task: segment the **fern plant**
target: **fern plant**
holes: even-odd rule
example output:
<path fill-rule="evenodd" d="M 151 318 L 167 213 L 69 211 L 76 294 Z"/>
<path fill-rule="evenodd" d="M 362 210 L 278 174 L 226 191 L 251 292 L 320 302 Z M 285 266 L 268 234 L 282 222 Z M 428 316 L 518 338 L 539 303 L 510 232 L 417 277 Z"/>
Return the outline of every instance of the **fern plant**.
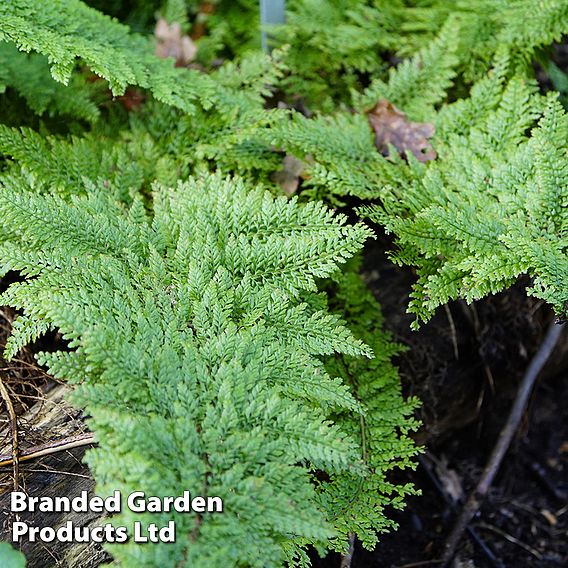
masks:
<path fill-rule="evenodd" d="M 306 106 L 311 111 L 335 112 L 338 107 L 351 105 L 351 92 L 362 93 L 369 82 L 385 82 L 396 59 L 417 55 L 449 27 L 455 31 L 450 52 L 455 58 L 454 68 L 462 95 L 492 67 L 496 58 L 509 57 L 517 65 L 524 66 L 549 45 L 559 41 L 568 30 L 568 5 L 566 0 L 547 0 L 539 4 L 536 11 L 534 3 L 528 0 L 433 0 L 426 2 L 404 0 L 288 0 L 286 4 L 287 18 L 285 25 L 270 29 L 274 45 L 291 44 L 286 61 L 289 71 L 279 83 L 291 102 Z M 206 17 L 210 34 L 198 40 L 209 60 L 214 56 L 241 55 L 259 43 L 255 32 L 258 19 L 258 3 L 253 0 L 235 2 L 216 1 L 214 12 Z M 439 87 L 431 79 L 421 85 L 424 93 L 436 92 Z M 444 53 L 439 62 L 444 66 Z"/>
<path fill-rule="evenodd" d="M 392 154 L 387 159 L 374 149 L 372 132 L 364 115 L 341 112 L 309 119 L 292 112 L 292 117 L 273 121 L 271 129 L 261 134 L 268 142 L 305 161 L 305 196 L 323 198 L 341 206 L 352 197 L 379 202 L 359 209 L 363 214 L 395 234 L 397 250 L 391 256 L 396 263 L 417 266 L 418 278 L 409 309 L 419 317 L 415 326 L 429 318 L 435 308 L 458 296 L 470 301 L 506 288 L 522 274 L 531 275 L 533 283 L 528 292 L 549 302 L 561 318 L 567 311 L 565 223 L 566 192 L 565 165 L 566 117 L 554 93 L 547 98 L 538 94 L 529 62 L 539 48 L 562 35 L 567 19 L 559 17 L 567 7 L 565 2 L 549 2 L 535 26 L 521 22 L 528 5 L 517 1 L 499 8 L 500 17 L 508 16 L 493 61 L 494 69 L 474 84 L 469 95 L 451 102 L 456 89 L 464 89 L 463 78 L 458 76 L 463 62 L 463 14 L 457 9 L 449 9 L 439 35 L 411 59 L 390 70 L 387 82 L 377 77 L 363 93 L 354 93 L 354 106 L 362 112 L 382 97 L 403 109 L 411 120 L 432 122 L 437 130 L 433 142 L 438 159 L 424 164 Z M 482 10 L 464 8 L 472 19 L 487 17 Z M 513 39 L 509 32 L 514 27 L 518 32 Z"/>
<path fill-rule="evenodd" d="M 474 87 L 471 98 L 448 107 L 438 117 L 437 148 L 439 159 L 424 166 L 412 165 L 411 183 L 384 188 L 381 205 L 363 209 L 371 218 L 382 223 L 397 236 L 398 251 L 392 257 L 398 262 L 418 265 L 419 277 L 410 308 L 423 321 L 436 307 L 458 297 L 472 300 L 508 287 L 520 274 L 529 274 L 534 280 L 528 292 L 549 302 L 561 318 L 568 306 L 566 239 L 568 194 L 568 165 L 565 147 L 568 130 L 568 120 L 556 96 L 544 97 L 538 94 L 530 81 L 514 78 L 502 89 L 503 77 L 496 72 Z"/>
<path fill-rule="evenodd" d="M 306 195 L 344 205 L 351 196 L 377 203 L 360 207 L 359 212 L 395 235 L 396 251 L 390 256 L 396 263 L 417 266 L 418 277 L 408 310 L 417 315 L 415 327 L 430 317 L 435 308 L 460 297 L 470 301 L 507 288 L 522 274 L 528 274 L 534 281 L 528 292 L 549 302 L 561 318 L 567 311 L 566 265 L 566 116 L 554 93 L 546 97 L 540 95 L 528 71 L 507 57 L 496 61 L 495 68 L 473 86 L 470 96 L 436 110 L 435 105 L 447 98 L 443 88 L 421 96 L 422 77 L 435 73 L 446 88 L 450 85 L 456 58 L 445 48 L 446 57 L 432 57 L 445 41 L 443 34 L 436 42 L 391 73 L 389 82 L 376 81 L 355 101 L 362 109 L 372 101 L 384 97 L 407 110 L 411 119 L 431 121 L 437 130 L 432 142 L 438 158 L 423 165 L 411 157 L 405 160 L 395 153 L 386 158 L 378 153 L 365 115 L 341 113 L 309 119 L 295 114 L 292 119 L 273 122 L 273 128 L 263 135 L 272 143 L 306 161 Z"/>
<path fill-rule="evenodd" d="M 72 400 L 86 409 L 99 446 L 87 455 L 100 493 L 144 491 L 149 495 L 217 495 L 225 500 L 223 514 L 174 514 L 178 536 L 175 544 L 108 546 L 118 564 L 125 566 L 308 566 L 307 547 L 344 552 L 353 534 L 370 549 L 381 532 L 393 527 L 387 508 L 400 507 L 412 487 L 392 483 L 391 469 L 412 466 L 415 400 L 404 401 L 391 359 L 400 349 L 382 329 L 381 309 L 360 278 L 356 257 L 372 231 L 328 210 L 319 199 L 340 207 L 352 206 L 395 236 L 394 261 L 416 267 L 418 278 L 410 308 L 421 322 L 452 297 L 471 300 L 506 287 L 523 273 L 533 277 L 532 293 L 551 303 L 560 316 L 566 312 L 567 119 L 557 100 L 537 93 L 530 62 L 567 31 L 566 0 L 546 0 L 534 21 L 525 17 L 534 9 L 529 1 L 415 2 L 290 0 L 286 25 L 270 32 L 275 41 L 292 43 L 268 56 L 258 52 L 256 1 L 202 3 L 182 0 L 119 2 L 99 13 L 102 2 L 15 0 L 0 4 L 0 118 L 0 274 L 16 270 L 23 277 L 1 296 L 1 301 L 20 310 L 4 355 L 12 358 L 22 346 L 57 328 L 69 343 L 66 350 L 38 356 L 52 373 L 76 386 Z M 381 98 L 398 107 L 412 120 L 434 124 L 436 159 L 424 164 L 390 150 L 388 158 L 377 151 L 366 113 Z M 202 26 L 195 68 L 178 68 L 153 54 L 151 31 L 155 13 L 191 32 Z M 273 176 L 287 153 L 304 162 L 301 198 L 285 199 Z M 113 524 L 166 523 L 172 513 L 137 515 L 124 511 Z M 129 88 L 136 87 L 140 104 L 128 112 L 117 99 Z M 139 34 L 111 16 L 133 25 Z"/>
<path fill-rule="evenodd" d="M 339 277 L 338 266 L 358 251 L 371 232 L 361 224 L 351 226 L 318 203 L 303 205 L 250 186 L 253 180 L 273 189 L 269 176 L 280 160 L 260 133 L 274 120 L 285 120 L 286 113 L 264 111 L 265 100 L 282 75 L 284 51 L 269 58 L 256 52 L 209 73 L 174 68 L 172 62 L 155 59 L 150 41 L 76 0 L 61 0 L 46 7 L 31 0 L 17 0 L 0 8 L 2 39 L 14 42 L 20 50 L 39 52 L 28 56 L 5 48 L 11 69 L 21 60 L 29 74 L 5 76 L 8 87 L 17 91 L 37 113 L 69 114 L 92 123 L 55 129 L 42 118 L 24 128 L 0 126 L 0 151 L 4 157 L 0 179 L 0 272 L 18 271 L 25 279 L 9 287 L 1 301 L 21 310 L 4 355 L 9 358 L 48 330 L 58 329 L 68 341 L 68 350 L 38 356 L 50 372 L 76 386 L 72 401 L 86 409 L 99 446 L 87 454 L 99 493 L 143 491 L 148 495 L 218 495 L 225 501 L 223 514 L 175 514 L 177 544 L 146 547 L 132 543 L 108 548 L 123 566 L 255 566 L 308 565 L 307 546 L 344 551 L 353 532 L 371 547 L 380 533 L 394 525 L 386 516 L 389 504 L 399 508 L 412 487 L 391 483 L 390 470 L 409 466 L 416 449 L 407 433 L 417 426 L 411 415 L 416 401 L 404 401 L 390 356 L 397 350 L 382 331 L 379 307 L 353 271 Z M 95 108 L 84 66 L 107 81 L 116 96 L 132 85 L 147 90 L 145 104 L 138 112 L 126 113 L 116 101 L 107 100 L 99 113 L 81 114 L 78 108 Z M 126 511 L 112 520 L 115 525 L 164 524 L 172 513 L 139 515 Z M 40 71 L 54 97 L 36 103 L 31 77 Z M 332 276 L 341 288 L 328 308 L 326 294 L 317 292 L 317 284 Z M 209 169 L 240 173 L 244 178 L 208 174 Z M 362 301 L 349 307 L 340 299 L 353 293 Z M 45 77 L 47 63 L 55 80 L 72 85 L 64 88 Z M 74 86 L 85 85 L 84 96 L 73 99 Z M 345 318 L 354 326 L 358 338 L 347 329 Z M 77 105 L 68 109 L 64 93 Z"/>
<path fill-rule="evenodd" d="M 99 118 L 99 110 L 93 100 L 96 92 L 92 85 L 89 85 L 83 76 L 75 74 L 70 85 L 66 86 L 51 80 L 47 59 L 37 54 L 26 55 L 18 52 L 14 45 L 0 42 L 0 91 L 5 92 L 9 88 L 25 100 L 30 109 L 39 116 L 46 114 L 51 117 L 61 115 L 94 123 Z M 4 118 L 9 119 L 6 112 Z"/>
<path fill-rule="evenodd" d="M 100 492 L 144 490 L 148 495 L 175 495 L 188 488 L 192 494 L 222 496 L 226 512 L 216 515 L 174 514 L 178 532 L 177 544 L 144 548 L 131 544 L 111 547 L 112 553 L 124 566 L 193 565 L 226 566 L 230 565 L 275 566 L 295 559 L 306 563 L 305 545 L 343 549 L 347 532 L 358 532 L 371 544 L 374 532 L 389 526 L 382 509 L 389 501 L 397 505 L 410 488 L 394 486 L 383 477 L 393 465 L 406 465 L 416 449 L 406 436 L 398 437 L 392 421 L 406 433 L 415 424 L 409 416 L 413 404 L 402 402 L 387 350 L 375 366 L 361 387 L 373 390 L 378 379 L 386 391 L 380 408 L 364 406 L 336 374 L 328 374 L 319 357 L 335 352 L 351 356 L 372 356 L 371 349 L 345 329 L 343 319 L 327 311 L 324 297 L 316 293 L 315 279 L 333 275 L 338 265 L 360 248 L 369 231 L 362 226 L 348 226 L 318 203 L 301 207 L 282 198 L 276 201 L 260 190 L 247 190 L 240 180 L 211 177 L 186 182 L 173 189 L 154 186 L 150 216 L 139 196 L 123 206 L 104 185 L 89 184 L 83 194 L 65 198 L 24 187 L 4 187 L 0 192 L 3 243 L 0 248 L 2 271 L 17 270 L 28 278 L 5 291 L 1 302 L 21 309 L 24 315 L 16 322 L 5 356 L 13 356 L 21 346 L 51 328 L 58 328 L 74 350 L 39 355 L 52 374 L 78 385 L 73 400 L 86 407 L 100 447 L 88 455 Z M 361 454 L 358 431 L 329 418 L 338 411 L 368 420 L 384 434 Z M 136 515 L 125 512 L 112 522 L 129 525 L 136 521 L 164 523 L 169 514 Z M 356 497 L 375 513 L 371 516 L 343 512 L 340 506 Z M 330 481 L 318 484 L 313 475 L 325 471 Z M 362 483 L 363 493 L 352 493 Z"/>

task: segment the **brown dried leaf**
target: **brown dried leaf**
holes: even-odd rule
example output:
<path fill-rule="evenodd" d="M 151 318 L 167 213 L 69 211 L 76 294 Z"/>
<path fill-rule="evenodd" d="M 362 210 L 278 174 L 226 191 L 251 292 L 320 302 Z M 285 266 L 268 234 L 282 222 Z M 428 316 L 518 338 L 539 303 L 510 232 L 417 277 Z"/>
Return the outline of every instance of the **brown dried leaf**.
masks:
<path fill-rule="evenodd" d="M 287 153 L 283 160 L 282 169 L 276 172 L 272 175 L 272 180 L 280 185 L 287 196 L 293 195 L 297 190 L 299 186 L 300 178 L 308 164 Z"/>
<path fill-rule="evenodd" d="M 145 94 L 141 90 L 128 86 L 124 94 L 124 95 L 117 97 L 117 99 L 124 107 L 128 112 L 136 111 L 139 109 L 146 99 Z"/>
<path fill-rule="evenodd" d="M 442 457 L 435 461 L 435 469 L 439 480 L 445 493 L 446 493 L 453 503 L 457 503 L 461 501 L 465 495 L 461 480 L 456 470 L 449 467 L 447 456 L 440 456 Z"/>
<path fill-rule="evenodd" d="M 155 31 L 155 36 L 157 40 L 156 51 L 156 55 L 161 58 L 174 57 L 176 61 L 176 67 L 180 67 L 187 66 L 195 58 L 197 51 L 197 47 L 190 37 L 181 33 L 181 25 L 176 22 L 170 24 L 163 18 L 159 18 L 156 24 Z"/>
<path fill-rule="evenodd" d="M 411 122 L 405 114 L 385 99 L 381 99 L 368 114 L 368 119 L 375 134 L 375 144 L 378 150 L 384 155 L 388 155 L 388 144 L 392 145 L 402 154 L 410 151 L 420 162 L 424 162 L 435 159 L 437 155 L 428 140 L 433 136 L 435 129 L 434 124 Z"/>
<path fill-rule="evenodd" d="M 211 15 L 215 13 L 216 9 L 216 5 L 211 2 L 203 2 L 199 8 L 192 30 L 191 36 L 193 40 L 196 40 L 207 34 L 207 21 Z"/>

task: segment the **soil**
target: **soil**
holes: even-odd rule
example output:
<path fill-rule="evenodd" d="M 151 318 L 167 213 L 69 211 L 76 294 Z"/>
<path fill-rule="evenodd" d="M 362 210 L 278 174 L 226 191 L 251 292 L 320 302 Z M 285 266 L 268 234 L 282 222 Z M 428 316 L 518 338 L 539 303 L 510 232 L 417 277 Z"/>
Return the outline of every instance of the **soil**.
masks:
<path fill-rule="evenodd" d="M 425 447 L 416 471 L 402 472 L 398 477 L 401 482 L 412 481 L 423 495 L 410 498 L 404 511 L 391 513 L 400 526 L 398 531 L 382 536 L 374 552 L 355 547 L 351 568 L 407 568 L 437 565 L 443 544 L 451 530 L 461 503 L 475 485 L 505 422 L 519 383 L 553 316 L 546 305 L 526 295 L 523 281 L 505 292 L 467 306 L 460 302 L 450 303 L 448 311 L 441 308 L 432 320 L 414 333 L 409 327 L 413 317 L 405 313 L 414 274 L 391 265 L 379 245 L 366 255 L 366 276 L 383 307 L 387 327 L 397 340 L 412 347 L 398 360 L 404 393 L 416 395 L 423 401 L 419 413 L 423 426 L 415 438 Z M 565 378 L 568 361 L 568 336 L 567 332 L 539 379 L 521 428 L 505 458 L 498 476 L 479 514 L 470 525 L 473 531 L 462 539 L 453 568 L 550 568 L 568 565 L 568 409 L 564 401 L 568 395 L 568 383 Z M 339 568 L 342 560 L 337 554 L 313 563 L 319 568 Z"/>

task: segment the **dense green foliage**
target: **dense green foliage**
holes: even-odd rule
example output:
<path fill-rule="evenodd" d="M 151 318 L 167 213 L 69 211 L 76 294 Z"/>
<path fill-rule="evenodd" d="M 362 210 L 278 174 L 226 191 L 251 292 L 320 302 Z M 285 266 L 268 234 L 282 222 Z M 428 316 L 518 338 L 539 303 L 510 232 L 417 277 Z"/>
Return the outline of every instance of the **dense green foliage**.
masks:
<path fill-rule="evenodd" d="M 150 89 L 157 98 L 186 110 L 191 110 L 194 99 L 207 100 L 207 90 L 212 91 L 212 84 L 205 75 L 175 70 L 170 62 L 153 57 L 150 42 L 145 38 L 134 34 L 126 27 L 88 7 L 79 0 L 68 0 L 45 3 L 34 0 L 15 0 L 0 5 L 0 17 L 2 24 L 0 31 L 0 40 L 14 42 L 20 50 L 37 52 L 47 56 L 55 79 L 66 84 L 71 79 L 77 56 L 98 75 L 107 80 L 114 94 L 123 94 L 127 85 L 136 85 Z"/>
<path fill-rule="evenodd" d="M 404 401 L 391 358 L 401 350 L 384 331 L 380 307 L 361 279 L 357 256 L 372 230 L 333 212 L 319 201 L 371 220 L 394 235 L 393 261 L 418 268 L 410 307 L 418 323 L 451 298 L 475 299 L 506 288 L 522 273 L 533 278 L 530 292 L 552 304 L 559 316 L 567 311 L 568 120 L 555 93 L 540 94 L 533 65 L 538 60 L 554 87 L 566 97 L 568 79 L 550 57 L 550 46 L 568 31 L 568 0 L 542 0 L 537 11 L 528 0 L 423 1 L 289 0 L 287 25 L 270 31 L 276 48 L 269 57 L 259 51 L 257 1 L 143 1 L 15 0 L 0 4 L 0 216 L 0 268 L 22 275 L 2 296 L 2 301 L 21 310 L 4 355 L 12 358 L 22 346 L 57 328 L 68 342 L 67 350 L 39 355 L 51 373 L 76 385 L 73 402 L 86 408 L 99 445 L 88 457 L 100 493 L 141 490 L 153 495 L 220 495 L 226 504 L 223 514 L 176 514 L 178 537 L 176 545 L 108 547 L 122 566 L 255 566 L 308 565 L 307 548 L 344 551 L 353 533 L 370 549 L 380 533 L 393 527 L 388 507 L 400 507 L 412 487 L 392 483 L 391 469 L 412 466 L 415 400 Z M 402 147 L 379 153 L 366 114 L 381 98 L 398 107 L 409 120 L 433 124 L 436 159 L 421 163 Z M 188 69 L 154 55 L 153 27 L 159 15 L 193 36 L 199 51 Z M 276 177 L 286 155 L 302 160 L 298 197 L 285 198 Z M 144 523 L 168 521 L 169 513 L 144 516 Z M 125 513 L 112 522 L 130 524 L 140 517 Z"/>
<path fill-rule="evenodd" d="M 347 412 L 363 418 L 368 412 L 339 378 L 326 372 L 319 357 L 335 352 L 353 356 L 372 356 L 372 351 L 345 328 L 342 319 L 326 311 L 325 298 L 315 293 L 315 279 L 333 274 L 338 263 L 358 249 L 369 232 L 361 225 L 349 227 L 319 204 L 300 207 L 282 197 L 276 201 L 261 190 L 247 190 L 240 180 L 214 176 L 182 183 L 174 190 L 155 185 L 152 196 L 153 212 L 149 217 L 139 196 L 126 207 L 103 184 L 87 183 L 85 194 L 68 199 L 27 189 L 6 188 L 0 192 L 0 209 L 3 219 L 2 271 L 17 270 L 29 278 L 10 287 L 2 299 L 25 313 L 15 324 L 7 355 L 49 328 L 57 328 L 76 350 L 39 356 L 53 374 L 79 385 L 73 399 L 86 406 L 100 446 L 88 458 L 102 492 L 143 490 L 149 495 L 176 495 L 183 487 L 195 495 L 221 495 L 226 512 L 201 516 L 174 514 L 180 536 L 175 546 L 116 545 L 112 553 L 128 567 L 184 564 L 278 566 L 287 558 L 300 556 L 307 542 L 330 547 L 329 541 L 355 530 L 371 541 L 370 527 L 383 528 L 382 506 L 409 489 L 388 484 L 383 474 L 396 463 L 403 465 L 414 452 L 412 444 L 395 434 L 395 427 L 411 428 L 388 359 L 388 348 L 374 364 L 377 375 L 361 376 L 361 388 L 372 388 L 379 379 L 387 393 L 380 401 L 395 414 L 395 423 L 381 419 L 382 436 L 361 455 L 357 431 L 329 421 L 330 413 Z M 357 502 L 358 490 L 366 507 L 377 510 L 374 518 L 338 514 L 340 501 Z M 315 472 L 326 472 L 330 480 L 316 487 L 312 477 Z M 112 522 L 128 525 L 140 516 L 126 513 Z M 164 522 L 168 514 L 144 517 L 144 522 Z"/>
<path fill-rule="evenodd" d="M 208 86 L 191 106 L 162 94 L 197 74 L 146 55 L 128 72 L 115 64 L 131 65 L 125 51 L 148 50 L 141 38 L 76 2 L 67 2 L 48 15 L 36 10 L 26 18 L 36 26 L 31 42 L 17 45 L 48 54 L 55 77 L 75 83 L 67 90 L 48 79 L 45 58 L 6 52 L 11 65 L 28 64 L 30 79 L 6 72 L 6 93 L 14 103 L 47 118 L 68 115 L 69 134 L 60 121 L 26 120 L 22 129 L 0 128 L 0 148 L 5 157 L 0 203 L 4 221 L 0 230 L 2 272 L 17 271 L 26 278 L 5 291 L 3 302 L 21 310 L 5 352 L 7 358 L 50 329 L 58 329 L 69 342 L 69 350 L 39 356 L 51 373 L 77 385 L 73 400 L 87 409 L 99 445 L 88 458 L 100 492 L 144 490 L 149 495 L 175 495 L 186 489 L 195 495 L 220 495 L 226 512 L 206 515 L 176 514 L 177 545 L 143 547 L 132 544 L 112 547 L 113 556 L 125 566 L 156 565 L 260 566 L 307 563 L 306 546 L 344 550 L 351 532 L 372 547 L 379 533 L 394 525 L 385 515 L 388 504 L 399 508 L 412 487 L 394 485 L 387 476 L 392 468 L 409 466 L 416 449 L 407 435 L 416 425 L 411 416 L 414 402 L 403 402 L 397 374 L 389 359 L 398 350 L 381 330 L 380 310 L 353 270 L 340 277 L 337 266 L 358 251 L 369 232 L 363 225 L 350 226 L 317 203 L 301 206 L 283 197 L 276 199 L 238 179 L 206 174 L 209 169 L 232 171 L 276 189 L 267 179 L 281 161 L 264 140 L 251 141 L 272 118 L 263 110 L 267 87 L 281 77 L 281 56 L 250 55 L 198 79 Z M 128 83 L 151 89 L 155 97 L 131 115 L 85 80 L 85 71 L 70 72 L 76 55 L 120 94 Z M 316 280 L 332 276 L 336 280 L 331 313 L 325 295 L 316 293 Z M 90 22 L 79 42 L 68 30 L 67 18 L 88 17 Z M 141 517 L 126 513 L 112 522 L 129 525 Z M 144 523 L 167 521 L 165 514 L 143 517 Z M 348 320 L 365 343 L 350 334 L 341 315 Z M 51 86 L 52 96 L 34 86 L 41 80 Z M 12 6 L 6 19 L 23 26 Z M 147 74 L 166 69 L 155 85 Z M 100 111 L 87 97 L 101 99 Z"/>
<path fill-rule="evenodd" d="M 434 309 L 452 299 L 463 297 L 469 301 L 506 288 L 521 274 L 529 274 L 534 282 L 528 292 L 549 302 L 560 317 L 568 311 L 568 263 L 566 238 L 568 227 L 568 157 L 566 153 L 568 118 L 555 96 L 543 97 L 537 94 L 532 83 L 515 77 L 503 86 L 503 77 L 496 73 L 477 85 L 469 99 L 447 107 L 438 118 L 437 150 L 440 158 L 425 167 L 408 168 L 408 177 L 403 184 L 389 186 L 382 192 L 382 205 L 364 208 L 371 218 L 381 223 L 396 235 L 399 250 L 392 256 L 397 262 L 417 265 L 419 278 L 410 307 L 421 319 L 427 319 Z"/>

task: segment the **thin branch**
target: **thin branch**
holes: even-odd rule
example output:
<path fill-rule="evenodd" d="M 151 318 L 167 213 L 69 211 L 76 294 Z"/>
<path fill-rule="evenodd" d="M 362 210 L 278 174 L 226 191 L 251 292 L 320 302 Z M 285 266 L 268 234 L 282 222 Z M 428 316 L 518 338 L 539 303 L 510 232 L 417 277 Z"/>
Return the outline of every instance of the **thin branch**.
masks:
<path fill-rule="evenodd" d="M 340 568 L 351 568 L 353 558 L 355 543 L 355 533 L 349 533 L 349 545 L 348 550 L 345 554 L 341 556 Z"/>
<path fill-rule="evenodd" d="M 32 447 L 22 451 L 17 459 L 20 462 L 26 461 L 78 447 L 95 444 L 94 436 L 90 433 L 86 433 L 53 442 Z M 5 454 L 0 456 L 0 467 L 12 464 L 15 457 Z"/>
<path fill-rule="evenodd" d="M 475 490 L 471 493 L 455 525 L 444 546 L 444 552 L 442 557 L 443 565 L 447 566 L 455 554 L 458 545 L 468 525 L 479 509 L 499 469 L 503 459 L 519 426 L 536 379 L 555 347 L 562 333 L 563 326 L 552 322 L 549 327 L 545 338 L 538 351 L 532 360 L 522 380 L 513 405 L 506 423 L 501 431 L 492 453 L 483 471 Z"/>
<path fill-rule="evenodd" d="M 12 448 L 10 460 L 13 467 L 13 485 L 14 491 L 18 491 L 19 487 L 19 478 L 18 439 L 18 426 L 17 417 L 10 396 L 1 376 L 0 377 L 0 394 L 6 405 L 10 419 L 10 427 L 12 439 Z"/>
<path fill-rule="evenodd" d="M 479 528 L 488 530 L 497 534 L 501 536 L 510 542 L 522 548 L 539 560 L 543 559 L 542 558 L 542 554 L 537 550 L 506 532 L 492 525 L 485 523 L 478 523 L 477 526 Z"/>
<path fill-rule="evenodd" d="M 450 509 L 453 514 L 457 507 L 457 502 L 453 500 L 443 488 L 440 482 L 424 458 L 434 461 L 435 457 L 431 454 L 427 453 L 423 456 L 419 456 L 418 461 L 426 473 L 432 484 Z M 492 566 L 496 568 L 505 568 L 501 560 L 497 558 L 491 549 L 475 530 L 472 526 L 467 526 L 466 530 L 471 538 L 480 549 Z M 437 560 L 439 564 L 443 560 Z"/>

